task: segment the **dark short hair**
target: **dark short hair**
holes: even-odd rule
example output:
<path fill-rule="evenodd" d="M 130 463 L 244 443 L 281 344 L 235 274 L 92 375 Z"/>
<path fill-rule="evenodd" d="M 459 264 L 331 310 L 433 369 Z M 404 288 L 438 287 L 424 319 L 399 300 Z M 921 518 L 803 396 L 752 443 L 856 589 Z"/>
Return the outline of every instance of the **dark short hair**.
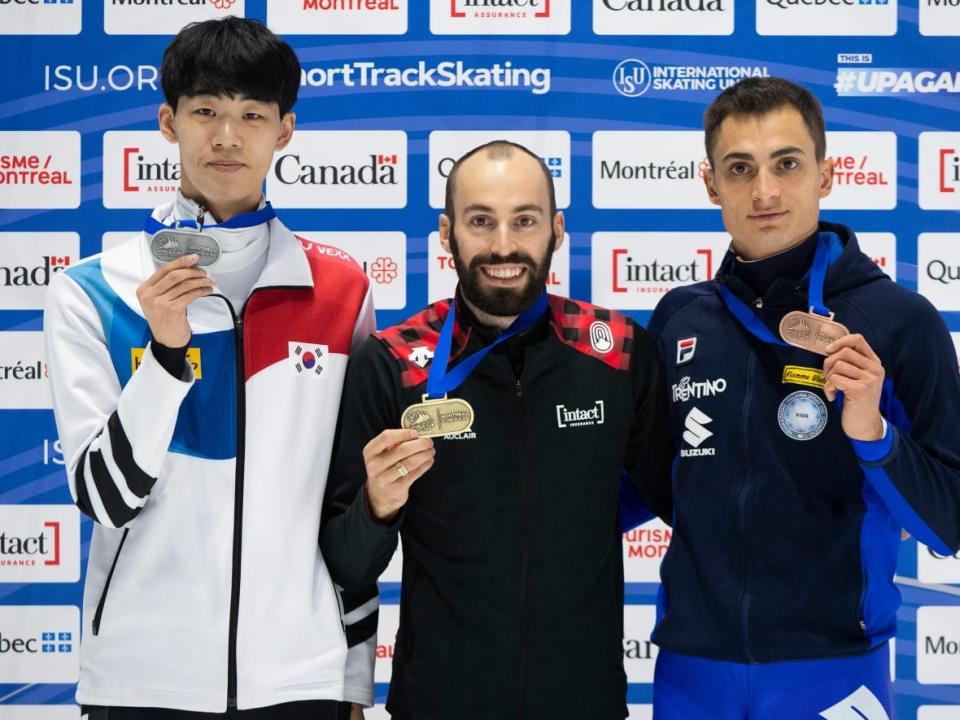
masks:
<path fill-rule="evenodd" d="M 300 64 L 292 47 L 257 20 L 229 16 L 222 19 L 189 24 L 179 32 L 164 52 L 161 70 L 161 82 L 166 101 L 175 111 L 180 98 L 203 95 L 241 97 L 278 105 L 281 118 L 290 110 L 296 101 L 300 83 Z"/>
<path fill-rule="evenodd" d="M 816 159 L 819 163 L 824 159 L 826 151 L 826 141 L 823 115 L 820 103 L 808 90 L 788 80 L 778 77 L 746 78 L 726 89 L 710 104 L 704 115 L 705 144 L 708 159 L 713 167 L 713 150 L 720 125 L 728 116 L 761 116 L 785 106 L 791 106 L 799 112 L 814 142 Z"/>
<path fill-rule="evenodd" d="M 456 179 L 460 168 L 465 161 L 484 150 L 490 159 L 497 160 L 510 158 L 516 150 L 529 156 L 537 161 L 544 175 L 548 193 L 551 219 L 557 212 L 553 175 L 542 158 L 528 148 L 515 142 L 499 139 L 484 144 L 471 149 L 457 160 L 452 167 L 447 177 L 445 197 L 445 213 L 452 225 L 454 221 L 454 195 Z"/>

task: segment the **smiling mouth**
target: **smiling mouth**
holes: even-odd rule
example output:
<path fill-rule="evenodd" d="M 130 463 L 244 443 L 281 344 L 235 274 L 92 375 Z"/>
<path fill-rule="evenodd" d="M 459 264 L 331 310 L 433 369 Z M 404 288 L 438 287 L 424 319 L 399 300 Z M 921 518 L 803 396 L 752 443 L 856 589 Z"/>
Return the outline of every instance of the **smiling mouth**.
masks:
<path fill-rule="evenodd" d="M 491 265 L 487 266 L 482 266 L 482 273 L 488 278 L 498 282 L 512 282 L 522 277 L 526 272 L 526 267 L 517 265 Z"/>

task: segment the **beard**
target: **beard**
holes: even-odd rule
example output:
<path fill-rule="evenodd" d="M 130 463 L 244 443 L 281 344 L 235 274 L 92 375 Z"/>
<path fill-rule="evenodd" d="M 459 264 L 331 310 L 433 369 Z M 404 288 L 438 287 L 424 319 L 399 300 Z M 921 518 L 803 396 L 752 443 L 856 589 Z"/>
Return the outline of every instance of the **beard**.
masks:
<path fill-rule="evenodd" d="M 477 256 L 471 261 L 469 266 L 465 265 L 460 255 L 454 229 L 450 228 L 450 245 L 461 291 L 466 299 L 480 310 L 492 316 L 507 317 L 518 316 L 531 306 L 545 288 L 556 240 L 555 234 L 551 232 L 550 244 L 543 258 L 538 261 L 528 254 L 516 251 L 505 256 L 492 253 Z M 526 283 L 519 288 L 484 287 L 482 265 L 496 265 L 507 264 L 522 265 L 526 267 Z"/>

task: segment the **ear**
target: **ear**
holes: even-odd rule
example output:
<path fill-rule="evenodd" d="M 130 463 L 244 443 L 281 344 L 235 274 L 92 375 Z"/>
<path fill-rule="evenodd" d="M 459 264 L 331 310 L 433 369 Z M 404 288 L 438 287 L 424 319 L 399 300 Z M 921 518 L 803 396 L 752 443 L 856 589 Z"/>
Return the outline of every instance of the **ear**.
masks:
<path fill-rule="evenodd" d="M 281 119 L 281 132 L 277 140 L 275 147 L 275 151 L 281 150 L 287 146 L 292 138 L 295 126 L 296 116 L 294 112 L 287 112 Z"/>
<path fill-rule="evenodd" d="M 169 104 L 165 103 L 159 107 L 158 114 L 158 122 L 160 133 L 168 142 L 176 144 L 178 141 L 175 124 L 175 111 Z"/>
<path fill-rule="evenodd" d="M 819 198 L 825 198 L 831 193 L 833 184 L 835 167 L 833 158 L 826 158 L 820 165 L 820 173 Z"/>
<path fill-rule="evenodd" d="M 450 233 L 452 225 L 448 216 L 442 213 L 439 217 L 439 227 L 438 227 L 441 245 L 445 252 L 452 254 L 450 247 Z"/>
<path fill-rule="evenodd" d="M 553 229 L 555 237 L 555 243 L 552 252 L 556 252 L 562 245 L 564 241 L 565 223 L 565 218 L 562 210 L 555 213 L 553 220 Z"/>
<path fill-rule="evenodd" d="M 706 167 L 703 172 L 703 178 L 710 202 L 715 205 L 721 206 L 720 197 L 715 185 L 715 174 L 712 167 Z"/>

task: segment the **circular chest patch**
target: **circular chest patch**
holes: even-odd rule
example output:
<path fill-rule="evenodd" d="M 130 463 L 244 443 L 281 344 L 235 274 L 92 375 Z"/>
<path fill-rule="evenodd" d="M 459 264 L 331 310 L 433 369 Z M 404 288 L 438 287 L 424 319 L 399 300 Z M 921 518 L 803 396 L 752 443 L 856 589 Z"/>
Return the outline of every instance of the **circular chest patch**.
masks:
<path fill-rule="evenodd" d="M 808 391 L 796 391 L 784 398 L 779 407 L 778 414 L 779 425 L 784 433 L 792 439 L 803 441 L 815 438 L 822 432 L 827 423 L 828 412 L 824 401 L 817 395 Z"/>

